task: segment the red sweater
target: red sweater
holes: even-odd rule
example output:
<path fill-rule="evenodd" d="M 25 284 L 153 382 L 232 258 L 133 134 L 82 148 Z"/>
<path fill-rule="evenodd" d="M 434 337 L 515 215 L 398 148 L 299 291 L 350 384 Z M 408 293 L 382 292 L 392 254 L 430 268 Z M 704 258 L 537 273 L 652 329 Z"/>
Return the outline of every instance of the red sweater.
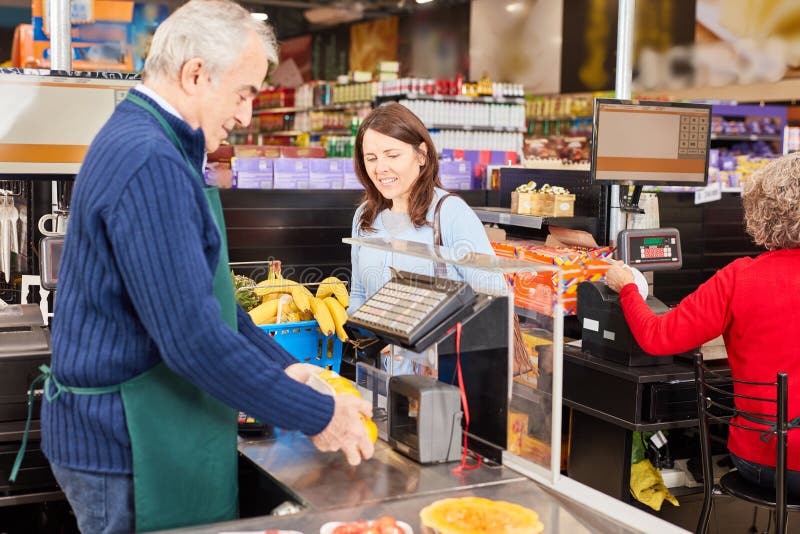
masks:
<path fill-rule="evenodd" d="M 782 249 L 765 253 L 755 258 L 741 258 L 724 267 L 671 311 L 661 316 L 654 315 L 639 294 L 635 284 L 626 284 L 620 293 L 621 304 L 627 321 L 636 340 L 646 352 L 657 355 L 667 355 L 689 350 L 723 334 L 733 379 L 774 383 L 777 372 L 788 372 L 788 412 L 790 421 L 800 415 L 800 301 L 800 249 Z M 766 443 L 760 440 L 760 433 L 730 427 L 728 450 L 743 459 L 770 466 L 776 463 L 775 438 Z M 790 470 L 800 471 L 800 429 L 789 431 L 788 466 Z M 777 411 L 774 403 L 737 399 L 738 409 L 767 414 Z M 775 389 L 737 384 L 735 393 L 769 398 L 775 395 Z"/>

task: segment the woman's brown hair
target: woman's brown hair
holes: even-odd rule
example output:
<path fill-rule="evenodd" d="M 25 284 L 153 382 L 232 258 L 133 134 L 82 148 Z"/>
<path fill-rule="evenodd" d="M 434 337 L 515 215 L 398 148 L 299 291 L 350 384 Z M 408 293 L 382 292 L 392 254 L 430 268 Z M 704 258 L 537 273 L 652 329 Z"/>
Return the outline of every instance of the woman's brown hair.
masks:
<path fill-rule="evenodd" d="M 441 187 L 438 172 L 438 159 L 436 151 L 428 131 L 420 119 L 405 107 L 393 101 L 376 108 L 365 118 L 356 135 L 354 155 L 355 172 L 364 189 L 364 194 L 360 202 L 365 203 L 361 213 L 358 228 L 365 232 L 374 232 L 373 223 L 380 212 L 392 206 L 392 202 L 382 196 L 368 175 L 364 161 L 363 138 L 366 131 L 370 129 L 408 144 L 417 152 L 424 157 L 424 162 L 421 166 L 419 176 L 410 190 L 408 206 L 410 220 L 415 227 L 419 228 L 430 224 L 425 217 L 434 197 L 434 187 Z M 422 153 L 419 147 L 421 143 L 425 143 L 426 152 Z"/>

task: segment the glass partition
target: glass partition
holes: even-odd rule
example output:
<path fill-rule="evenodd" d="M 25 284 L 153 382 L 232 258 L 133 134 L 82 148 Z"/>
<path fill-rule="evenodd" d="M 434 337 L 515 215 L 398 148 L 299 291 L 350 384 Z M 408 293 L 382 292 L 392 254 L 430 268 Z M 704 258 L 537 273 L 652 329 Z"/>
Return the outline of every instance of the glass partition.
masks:
<path fill-rule="evenodd" d="M 383 272 L 369 274 L 379 278 L 379 287 L 390 280 L 393 269 L 466 282 L 491 305 L 486 311 L 464 321 L 460 352 L 464 387 L 470 411 L 470 447 L 484 454 L 479 442 L 488 441 L 494 449 L 502 450 L 503 461 L 521 462 L 526 469 L 553 483 L 559 475 L 561 463 L 561 382 L 563 331 L 563 277 L 561 267 L 476 253 L 471 251 L 407 241 L 378 238 L 345 238 L 344 242 L 353 246 L 368 248 L 386 255 Z M 365 384 L 379 374 L 386 378 L 392 374 L 430 374 L 442 381 L 458 385 L 455 369 L 455 349 L 451 331 L 439 341 L 420 354 L 393 345 L 386 357 L 383 372 L 375 373 L 359 370 Z M 515 289 L 523 291 L 527 299 L 517 299 L 517 303 L 531 301 L 531 309 L 515 306 Z M 523 348 L 514 351 L 515 338 Z M 383 397 L 387 394 L 385 388 L 379 388 Z M 514 323 L 520 324 L 515 333 Z"/>

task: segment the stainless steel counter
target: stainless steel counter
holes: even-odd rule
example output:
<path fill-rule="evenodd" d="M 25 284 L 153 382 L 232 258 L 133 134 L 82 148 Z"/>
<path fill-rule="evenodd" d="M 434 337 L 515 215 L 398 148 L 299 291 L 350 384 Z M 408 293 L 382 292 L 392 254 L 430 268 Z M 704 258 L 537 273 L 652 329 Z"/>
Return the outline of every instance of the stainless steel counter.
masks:
<path fill-rule="evenodd" d="M 239 449 L 242 454 L 272 476 L 276 483 L 288 489 L 307 507 L 306 511 L 287 516 L 267 516 L 180 530 L 175 532 L 215 533 L 226 532 L 263 532 L 269 529 L 287 529 L 309 534 L 317 534 L 321 526 L 330 521 L 351 521 L 361 519 L 374 519 L 387 515 L 406 522 L 420 533 L 419 511 L 431 502 L 448 497 L 477 496 L 519 503 L 538 512 L 547 534 L 567 533 L 572 534 L 594 533 L 625 534 L 637 531 L 604 518 L 583 505 L 552 493 L 508 468 L 486 466 L 458 475 L 451 471 L 457 464 L 422 466 L 391 450 L 385 442 L 378 440 L 374 458 L 355 468 L 349 466 L 340 453 L 319 453 L 305 436 L 295 433 L 281 433 L 276 440 L 240 441 Z"/>
<path fill-rule="evenodd" d="M 276 440 L 246 441 L 240 442 L 239 448 L 240 452 L 298 498 L 303 505 L 316 511 L 349 507 L 473 486 L 495 484 L 524 479 L 521 475 L 500 466 L 465 471 L 459 476 L 451 471 L 458 464 L 444 464 L 423 466 L 394 451 L 383 440 L 377 440 L 374 458 L 356 467 L 349 466 L 342 453 L 320 453 L 303 434 L 282 432 Z"/>

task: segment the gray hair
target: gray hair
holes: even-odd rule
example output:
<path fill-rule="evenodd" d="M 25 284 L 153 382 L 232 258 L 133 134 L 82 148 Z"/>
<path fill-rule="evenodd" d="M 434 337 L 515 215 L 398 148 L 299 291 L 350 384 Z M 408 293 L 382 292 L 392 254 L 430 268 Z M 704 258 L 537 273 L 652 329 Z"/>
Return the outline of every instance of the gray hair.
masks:
<path fill-rule="evenodd" d="M 184 64 L 193 58 L 202 58 L 213 81 L 233 66 L 244 49 L 247 40 L 242 37 L 251 30 L 260 38 L 270 67 L 274 67 L 278 61 L 276 38 L 270 26 L 251 17 L 250 13 L 238 4 L 229 0 L 191 0 L 178 9 L 159 25 L 154 35 L 142 74 L 144 80 L 162 78 L 177 79 Z"/>
<path fill-rule="evenodd" d="M 800 248 L 800 153 L 794 153 L 776 159 L 754 172 L 744 185 L 742 197 L 746 230 L 753 238 L 755 242 L 771 250 L 783 248 Z"/>

